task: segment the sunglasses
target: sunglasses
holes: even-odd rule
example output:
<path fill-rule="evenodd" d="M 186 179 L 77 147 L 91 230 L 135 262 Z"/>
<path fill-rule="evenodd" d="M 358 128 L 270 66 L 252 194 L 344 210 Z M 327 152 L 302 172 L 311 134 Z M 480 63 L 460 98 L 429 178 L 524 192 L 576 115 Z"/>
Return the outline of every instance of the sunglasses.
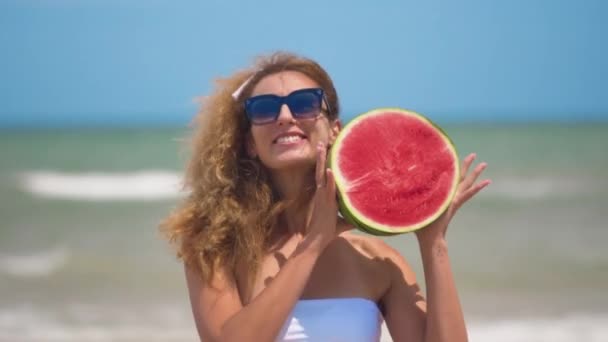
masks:
<path fill-rule="evenodd" d="M 325 102 L 328 109 L 329 107 L 324 95 L 324 91 L 319 88 L 308 88 L 294 91 L 286 96 L 279 96 L 270 94 L 260 95 L 248 98 L 245 102 L 245 108 L 246 114 L 251 124 L 260 125 L 275 122 L 278 118 L 283 104 L 287 105 L 293 117 L 297 119 L 311 119 L 317 117 L 322 111 L 322 103 Z"/>

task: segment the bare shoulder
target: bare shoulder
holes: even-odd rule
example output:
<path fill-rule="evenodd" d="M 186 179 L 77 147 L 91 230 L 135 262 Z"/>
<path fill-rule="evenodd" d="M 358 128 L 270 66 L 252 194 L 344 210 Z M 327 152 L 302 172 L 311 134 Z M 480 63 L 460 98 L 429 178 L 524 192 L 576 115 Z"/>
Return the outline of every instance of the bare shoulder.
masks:
<path fill-rule="evenodd" d="M 341 234 L 340 236 L 350 243 L 350 245 L 366 256 L 372 258 L 385 257 L 387 253 L 387 250 L 391 248 L 388 244 L 381 239 L 374 236 L 368 235 L 357 234 L 351 231 L 348 231 Z"/>
<path fill-rule="evenodd" d="M 401 253 L 382 239 L 371 235 L 358 234 L 347 232 L 340 235 L 355 249 L 369 261 L 363 264 L 367 278 L 374 286 L 376 297 L 385 318 L 392 323 L 400 322 L 404 319 L 412 320 L 411 329 L 415 330 L 417 325 L 422 319 L 425 309 L 424 298 L 417 282 L 416 275 L 412 268 Z"/>
<path fill-rule="evenodd" d="M 386 285 L 385 290 L 387 291 L 396 284 L 403 284 L 409 286 L 415 286 L 417 282 L 415 272 L 401 253 L 382 239 L 378 237 L 370 235 L 353 233 L 352 231 L 348 231 L 341 234 L 340 236 L 350 243 L 349 244 L 369 261 L 367 264 L 373 268 L 370 271 L 374 277 L 382 278 Z"/>
<path fill-rule="evenodd" d="M 370 235 L 356 234 L 348 230 L 340 235 L 342 237 L 346 240 L 357 250 L 368 258 L 382 261 L 388 265 L 396 267 L 413 275 L 411 268 L 406 260 L 397 250 L 380 238 L 375 236 Z"/>

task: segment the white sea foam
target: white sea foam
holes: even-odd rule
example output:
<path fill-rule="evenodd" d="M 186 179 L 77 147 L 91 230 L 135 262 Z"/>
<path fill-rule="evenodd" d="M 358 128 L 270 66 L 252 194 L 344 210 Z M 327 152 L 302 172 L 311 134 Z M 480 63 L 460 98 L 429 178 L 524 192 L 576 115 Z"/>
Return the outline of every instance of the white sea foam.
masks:
<path fill-rule="evenodd" d="M 4 274 L 16 277 L 28 278 L 39 277 L 44 277 L 52 274 L 65 265 L 69 257 L 69 253 L 67 249 L 62 247 L 56 247 L 49 250 L 33 253 L 16 255 L 0 254 L 0 274 Z"/>
<path fill-rule="evenodd" d="M 490 186 L 481 192 L 486 196 L 501 197 L 516 199 L 541 199 L 549 197 L 562 196 L 582 195 L 597 191 L 602 188 L 606 188 L 606 184 L 598 184 L 589 180 L 582 179 L 560 178 L 495 178 Z"/>
<path fill-rule="evenodd" d="M 98 201 L 133 200 L 159 200 L 179 197 L 182 181 L 181 177 L 177 172 L 158 170 L 144 170 L 136 172 L 122 173 L 99 172 L 79 173 L 71 173 L 52 171 L 30 171 L 22 173 L 19 178 L 22 189 L 37 196 L 62 199 Z M 581 195 L 608 189 L 608 184 L 604 183 L 600 184 L 591 180 L 566 178 L 548 178 L 496 178 L 488 188 L 482 191 L 483 196 L 488 196 L 515 199 L 542 199 L 547 197 Z"/>
<path fill-rule="evenodd" d="M 469 334 L 469 341 L 474 342 L 571 342 L 575 341 L 596 342 L 603 342 L 608 341 L 608 315 L 572 314 L 559 317 L 521 317 L 510 319 L 502 319 L 483 321 L 469 320 L 467 327 Z M 392 341 L 385 324 L 383 327 L 382 342 L 388 342 Z"/>
<path fill-rule="evenodd" d="M 13 308 L 0 308 L 0 341 L 76 341 L 81 342 L 104 341 L 192 341 L 196 339 L 197 333 L 187 309 L 179 311 L 164 308 L 147 310 L 146 312 L 140 312 L 134 309 L 127 312 L 128 309 L 119 307 L 113 310 L 95 306 L 89 306 L 86 310 L 90 315 L 77 316 L 81 311 L 63 307 L 58 310 L 43 310 L 27 305 Z"/>
<path fill-rule="evenodd" d="M 576 341 L 597 342 L 608 341 L 608 315 L 571 314 L 562 317 L 552 318 L 536 318 L 532 317 L 515 319 L 473 323 L 470 327 L 470 341 L 511 342 L 569 342 Z"/>
<path fill-rule="evenodd" d="M 58 310 L 36 308 L 29 305 L 24 306 L 0 309 L 0 341 L 141 341 L 191 341 L 196 339 L 196 331 L 188 307 L 162 307 L 142 309 L 117 306 L 111 308 L 93 305 L 80 306 L 67 305 Z M 483 320 L 468 319 L 468 327 L 470 342 L 570 342 L 574 341 L 597 342 L 608 342 L 608 314 L 571 313 L 560 317 L 524 317 Z M 385 324 L 383 325 L 381 341 L 386 342 L 392 341 Z"/>
<path fill-rule="evenodd" d="M 180 195 L 181 179 L 177 173 L 168 171 L 146 170 L 138 172 L 122 173 L 96 172 L 84 173 L 70 173 L 50 171 L 32 171 L 21 174 L 20 181 L 22 189 L 37 196 L 62 199 L 98 201 L 133 200 L 158 200 L 177 197 Z"/>

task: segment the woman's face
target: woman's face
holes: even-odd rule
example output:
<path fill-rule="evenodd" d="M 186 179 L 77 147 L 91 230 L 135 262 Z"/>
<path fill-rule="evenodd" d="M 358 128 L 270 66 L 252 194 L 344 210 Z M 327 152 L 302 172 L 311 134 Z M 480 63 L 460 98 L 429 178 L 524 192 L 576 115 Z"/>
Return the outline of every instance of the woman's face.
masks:
<path fill-rule="evenodd" d="M 320 141 L 326 145 L 333 143 L 340 129 L 340 124 L 338 120 L 330 122 L 324 113 L 320 113 L 317 117 L 308 119 L 297 119 L 293 117 L 288 106 L 284 104 L 281 108 L 279 116 L 275 122 L 262 125 L 252 125 L 248 148 L 250 156 L 257 156 L 264 165 L 270 169 L 275 170 L 286 169 L 294 167 L 303 167 L 314 166 L 316 161 L 316 146 Z M 303 73 L 292 71 L 284 71 L 279 73 L 269 75 L 261 79 L 253 89 L 251 96 L 270 94 L 285 96 L 296 90 L 307 88 L 319 88 L 318 84 Z M 326 104 L 322 103 L 324 110 Z"/>

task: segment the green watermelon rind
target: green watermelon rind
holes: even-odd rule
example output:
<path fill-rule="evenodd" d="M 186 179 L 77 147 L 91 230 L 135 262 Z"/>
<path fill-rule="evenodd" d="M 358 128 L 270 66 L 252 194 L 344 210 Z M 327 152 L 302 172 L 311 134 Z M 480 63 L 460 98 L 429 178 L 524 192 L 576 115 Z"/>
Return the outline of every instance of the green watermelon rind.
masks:
<path fill-rule="evenodd" d="M 377 108 L 362 114 L 349 122 L 342 130 L 338 136 L 330 153 L 329 163 L 335 178 L 339 201 L 339 210 L 343 217 L 361 231 L 369 234 L 381 236 L 389 236 L 411 232 L 424 228 L 432 223 L 446 211 L 455 196 L 460 177 L 460 167 L 458 154 L 454 143 L 444 130 L 427 117 L 414 111 L 400 108 L 388 107 L 390 108 Z M 343 177 L 337 166 L 338 153 L 340 149 L 341 143 L 352 127 L 356 126 L 359 122 L 371 116 L 387 112 L 398 113 L 415 118 L 432 126 L 440 135 L 444 140 L 454 156 L 455 170 L 454 179 L 450 193 L 436 212 L 425 220 L 417 224 L 403 227 L 393 227 L 369 220 L 350 204 L 348 200 L 348 196 L 344 196 L 347 186 Z"/>
<path fill-rule="evenodd" d="M 391 233 L 375 230 L 373 228 L 369 227 L 362 223 L 357 220 L 353 217 L 345 206 L 343 200 L 339 196 L 339 211 L 343 218 L 357 229 L 362 232 L 373 235 L 378 236 L 391 236 L 396 235 L 401 233 L 397 233 L 391 232 Z"/>

